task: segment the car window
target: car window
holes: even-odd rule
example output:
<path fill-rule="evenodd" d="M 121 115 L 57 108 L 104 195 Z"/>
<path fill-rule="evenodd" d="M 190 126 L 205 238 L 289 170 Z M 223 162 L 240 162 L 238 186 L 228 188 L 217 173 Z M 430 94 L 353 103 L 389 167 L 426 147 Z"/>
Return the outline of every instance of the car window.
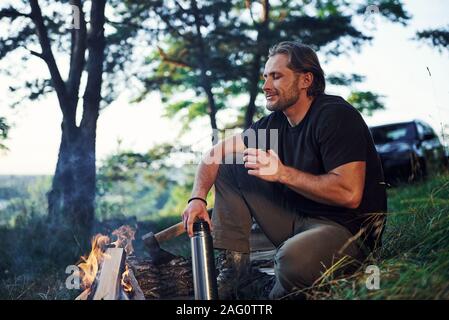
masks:
<path fill-rule="evenodd" d="M 426 136 L 431 138 L 431 139 L 436 137 L 436 135 L 433 129 L 428 125 L 427 124 L 418 122 L 417 125 L 419 136 L 421 139 L 425 137 Z"/>
<path fill-rule="evenodd" d="M 376 127 L 371 128 L 373 139 L 376 144 L 382 144 L 395 141 L 408 141 L 412 140 L 416 138 L 416 134 L 415 127 L 413 123 L 404 123 L 402 124 L 397 124 L 384 126 Z"/>
<path fill-rule="evenodd" d="M 423 125 L 422 124 L 418 122 L 417 124 L 417 128 L 418 134 L 421 140 L 423 138 L 425 133 L 425 129 Z"/>
<path fill-rule="evenodd" d="M 429 136 L 433 138 L 436 136 L 436 135 L 433 129 L 428 125 L 424 125 L 424 134 Z"/>

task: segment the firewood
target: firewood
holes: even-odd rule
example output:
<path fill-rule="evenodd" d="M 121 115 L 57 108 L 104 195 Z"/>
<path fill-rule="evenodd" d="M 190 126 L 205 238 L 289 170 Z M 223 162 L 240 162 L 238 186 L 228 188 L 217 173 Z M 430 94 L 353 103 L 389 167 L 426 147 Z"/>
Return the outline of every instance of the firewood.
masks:
<path fill-rule="evenodd" d="M 90 293 L 90 291 L 91 290 L 87 289 L 85 290 L 79 295 L 74 299 L 76 300 L 87 300 Z"/>
<path fill-rule="evenodd" d="M 132 294 L 132 300 L 145 300 L 145 297 L 143 292 L 140 287 L 132 269 L 130 269 L 128 274 L 130 281 L 130 283 L 133 289 Z"/>
<path fill-rule="evenodd" d="M 129 266 L 134 272 L 135 276 L 144 295 L 147 300 L 152 299 L 193 299 L 193 281 L 191 261 L 182 257 L 178 257 L 165 264 L 157 266 L 152 264 L 151 260 L 138 258 L 128 259 Z"/>
<path fill-rule="evenodd" d="M 101 267 L 101 271 L 100 275 L 93 298 L 93 300 L 117 300 L 119 297 L 121 285 L 121 279 L 125 264 L 125 253 L 123 248 L 108 248 L 105 253 L 103 262 Z"/>

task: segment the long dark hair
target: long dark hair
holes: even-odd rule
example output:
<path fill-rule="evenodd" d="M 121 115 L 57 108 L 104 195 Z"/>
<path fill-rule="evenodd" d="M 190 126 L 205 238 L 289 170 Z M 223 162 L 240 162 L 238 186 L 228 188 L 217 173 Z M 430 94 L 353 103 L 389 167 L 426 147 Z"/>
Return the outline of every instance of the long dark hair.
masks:
<path fill-rule="evenodd" d="M 313 75 L 313 84 L 308 88 L 307 93 L 308 96 L 316 96 L 325 92 L 325 79 L 324 72 L 321 67 L 317 56 L 314 50 L 309 46 L 293 41 L 284 41 L 273 46 L 269 51 L 269 58 L 277 54 L 284 54 L 288 56 L 289 62 L 288 67 L 296 72 L 311 72 Z"/>

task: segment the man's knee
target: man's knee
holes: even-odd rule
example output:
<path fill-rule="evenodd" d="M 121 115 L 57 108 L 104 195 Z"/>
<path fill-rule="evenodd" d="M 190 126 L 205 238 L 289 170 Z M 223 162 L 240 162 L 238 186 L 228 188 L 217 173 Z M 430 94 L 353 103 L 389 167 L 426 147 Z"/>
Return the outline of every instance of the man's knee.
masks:
<path fill-rule="evenodd" d="M 284 242 L 278 251 L 275 257 L 275 267 L 278 280 L 286 290 L 303 289 L 312 286 L 322 275 L 327 270 L 343 257 L 347 258 L 348 266 L 357 254 L 358 250 L 354 244 L 347 246 L 346 250 L 341 250 L 345 245 L 346 241 L 350 238 L 350 234 L 344 230 L 331 226 L 325 226 L 314 229 L 298 234 Z"/>
<path fill-rule="evenodd" d="M 309 255 L 308 250 L 298 250 L 299 248 L 297 244 L 293 244 L 290 237 L 278 250 L 274 259 L 276 275 L 278 280 L 287 291 L 291 291 L 296 289 L 300 289 L 311 286 L 319 275 L 320 265 L 315 265 Z"/>

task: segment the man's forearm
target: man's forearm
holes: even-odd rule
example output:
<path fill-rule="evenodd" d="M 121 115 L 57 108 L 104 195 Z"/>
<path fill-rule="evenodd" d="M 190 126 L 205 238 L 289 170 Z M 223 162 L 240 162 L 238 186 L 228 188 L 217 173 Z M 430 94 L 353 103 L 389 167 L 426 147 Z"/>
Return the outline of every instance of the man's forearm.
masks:
<path fill-rule="evenodd" d="M 192 191 L 192 197 L 200 197 L 206 199 L 207 195 L 215 181 L 218 172 L 219 164 L 214 162 L 210 163 L 206 163 L 202 161 L 199 166 L 196 173 L 194 185 Z"/>
<path fill-rule="evenodd" d="M 201 197 L 205 199 L 212 186 L 215 182 L 217 175 L 219 166 L 222 162 L 226 155 L 234 154 L 237 152 L 243 152 L 245 146 L 239 133 L 219 142 L 209 152 L 205 154 L 198 168 L 192 192 L 192 197 Z"/>
<path fill-rule="evenodd" d="M 217 175 L 218 169 L 223 157 L 224 149 L 224 143 L 222 140 L 204 155 L 198 167 L 195 177 L 194 185 L 192 190 L 191 197 L 200 197 L 206 199 L 207 195 L 215 181 Z"/>
<path fill-rule="evenodd" d="M 285 166 L 282 171 L 279 178 L 279 182 L 286 185 L 291 189 L 307 198 L 324 204 L 342 206 L 351 208 L 358 206 L 357 201 L 354 201 L 352 191 L 339 182 L 339 176 L 333 172 L 322 175 L 315 175 L 303 172 L 294 168 Z"/>

